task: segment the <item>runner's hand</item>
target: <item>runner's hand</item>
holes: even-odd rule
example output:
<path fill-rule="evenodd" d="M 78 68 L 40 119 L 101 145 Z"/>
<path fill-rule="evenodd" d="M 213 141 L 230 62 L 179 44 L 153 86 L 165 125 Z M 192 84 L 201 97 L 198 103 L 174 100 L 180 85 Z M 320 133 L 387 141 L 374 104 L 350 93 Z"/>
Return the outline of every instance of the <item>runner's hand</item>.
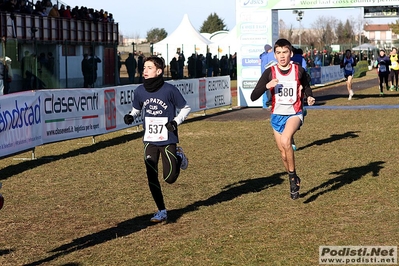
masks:
<path fill-rule="evenodd" d="M 307 98 L 307 102 L 309 106 L 314 105 L 315 101 L 315 98 L 314 98 L 310 96 Z"/>
<path fill-rule="evenodd" d="M 124 116 L 124 120 L 125 124 L 129 125 L 133 123 L 134 119 L 132 115 L 128 114 L 127 114 Z"/>
<path fill-rule="evenodd" d="M 165 128 L 166 127 L 168 131 L 172 132 L 176 130 L 177 128 L 177 122 L 173 120 L 165 124 Z"/>

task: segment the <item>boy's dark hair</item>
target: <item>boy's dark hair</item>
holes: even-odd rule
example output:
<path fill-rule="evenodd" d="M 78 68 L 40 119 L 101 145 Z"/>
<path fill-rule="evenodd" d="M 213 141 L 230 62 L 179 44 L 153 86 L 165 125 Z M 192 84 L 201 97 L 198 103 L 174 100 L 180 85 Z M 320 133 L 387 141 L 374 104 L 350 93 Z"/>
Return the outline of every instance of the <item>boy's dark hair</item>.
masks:
<path fill-rule="evenodd" d="M 284 47 L 288 48 L 292 53 L 293 49 L 292 44 L 286 39 L 279 39 L 275 42 L 274 47 L 274 51 L 276 51 L 276 48 L 279 47 Z"/>
<path fill-rule="evenodd" d="M 165 67 L 165 65 L 164 60 L 156 56 L 150 56 L 146 58 L 144 62 L 150 61 L 154 63 L 154 64 L 157 69 L 161 69 L 163 74 L 163 72 Z"/>

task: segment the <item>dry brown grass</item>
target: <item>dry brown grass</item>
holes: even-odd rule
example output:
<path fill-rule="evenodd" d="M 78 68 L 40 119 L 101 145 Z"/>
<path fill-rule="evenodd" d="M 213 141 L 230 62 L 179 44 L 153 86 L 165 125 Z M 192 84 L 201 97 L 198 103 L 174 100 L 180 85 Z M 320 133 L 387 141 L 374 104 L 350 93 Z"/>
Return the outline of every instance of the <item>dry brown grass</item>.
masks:
<path fill-rule="evenodd" d="M 148 222 L 156 206 L 149 193 L 142 156 L 142 142 L 138 133 L 130 133 L 125 130 L 97 137 L 94 145 L 89 137 L 41 146 L 35 150 L 39 160 L 29 161 L 14 160 L 18 157 L 30 157 L 29 152 L 0 160 L 0 179 L 3 183 L 2 193 L 6 199 L 5 207 L 0 211 L 0 265 L 227 265 L 318 265 L 318 245 L 397 245 L 399 237 L 398 176 L 399 143 L 397 122 L 399 109 L 376 110 L 309 110 L 305 124 L 295 137 L 299 149 L 296 153 L 298 173 L 302 179 L 301 198 L 295 202 L 289 198 L 289 186 L 272 135 L 269 121 L 233 121 L 219 122 L 206 119 L 190 119 L 180 126 L 181 143 L 190 159 L 190 166 L 173 185 L 162 184 L 170 219 L 168 223 L 153 225 Z M 397 104 L 399 93 L 393 92 L 391 97 L 360 97 L 350 102 L 342 98 L 333 99 L 328 105 Z M 374 94 L 376 87 L 357 93 L 357 96 Z"/>

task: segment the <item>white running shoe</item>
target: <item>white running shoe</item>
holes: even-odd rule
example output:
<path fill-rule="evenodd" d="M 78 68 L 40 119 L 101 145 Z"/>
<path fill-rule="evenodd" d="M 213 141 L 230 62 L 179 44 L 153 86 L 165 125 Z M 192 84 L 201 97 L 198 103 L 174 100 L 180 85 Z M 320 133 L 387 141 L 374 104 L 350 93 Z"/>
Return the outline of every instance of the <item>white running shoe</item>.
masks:
<path fill-rule="evenodd" d="M 351 100 L 353 95 L 354 95 L 354 94 L 353 90 L 350 90 L 348 100 Z"/>
<path fill-rule="evenodd" d="M 182 158 L 180 159 L 182 159 L 180 168 L 183 170 L 186 170 L 188 166 L 188 159 L 184 153 L 183 149 L 180 147 L 176 147 L 176 154 Z"/>
<path fill-rule="evenodd" d="M 161 210 L 155 213 L 154 215 L 150 220 L 151 222 L 158 223 L 164 221 L 168 220 L 167 219 L 167 210 L 165 209 L 163 210 Z"/>

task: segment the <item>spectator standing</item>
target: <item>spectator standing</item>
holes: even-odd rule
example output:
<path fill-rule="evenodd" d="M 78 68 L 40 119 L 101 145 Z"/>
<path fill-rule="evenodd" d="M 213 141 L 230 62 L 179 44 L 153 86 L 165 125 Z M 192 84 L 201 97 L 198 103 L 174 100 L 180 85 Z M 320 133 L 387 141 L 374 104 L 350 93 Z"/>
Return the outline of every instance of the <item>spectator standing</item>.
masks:
<path fill-rule="evenodd" d="M 140 85 L 143 81 L 143 77 L 144 63 L 144 57 L 141 53 L 138 57 L 137 64 L 137 68 L 139 79 L 138 78 L 138 82 Z"/>
<path fill-rule="evenodd" d="M 60 14 L 61 16 L 65 18 L 70 19 L 72 18 L 71 7 L 68 5 L 65 10 L 61 13 Z"/>
<path fill-rule="evenodd" d="M 22 90 L 24 91 L 33 89 L 32 88 L 32 76 L 36 67 L 36 63 L 35 58 L 32 54 L 31 56 L 29 51 L 25 51 L 24 56 L 21 61 L 21 72 L 23 79 L 23 83 Z"/>
<path fill-rule="evenodd" d="M 274 62 L 276 62 L 275 55 L 272 46 L 268 44 L 267 43 L 264 47 L 264 51 L 261 55 L 260 53 L 261 67 L 261 73 L 262 73 Z M 270 107 L 271 105 L 271 94 L 270 90 L 266 90 L 263 96 L 262 97 L 262 105 L 265 109 Z"/>
<path fill-rule="evenodd" d="M 291 59 L 292 61 L 297 63 L 302 66 L 306 71 L 307 69 L 307 64 L 305 58 L 303 56 L 303 50 L 301 48 L 297 48 L 293 47 L 293 55 Z"/>
<path fill-rule="evenodd" d="M 129 53 L 128 57 L 125 61 L 125 64 L 127 71 L 129 79 L 129 82 L 133 84 L 135 83 L 135 77 L 137 65 L 137 62 L 135 58 L 134 57 L 133 53 Z"/>
<path fill-rule="evenodd" d="M 203 70 L 203 55 L 201 54 L 197 56 L 196 63 L 196 78 L 206 77 L 205 76 L 205 74 Z"/>
<path fill-rule="evenodd" d="M 229 75 L 229 64 L 228 57 L 227 55 L 223 55 L 220 60 L 220 64 L 221 76 L 224 76 Z"/>
<path fill-rule="evenodd" d="M 313 59 L 313 63 L 314 67 L 321 67 L 322 65 L 322 59 L 321 55 L 317 50 L 316 48 L 314 51 Z"/>
<path fill-rule="evenodd" d="M 196 76 L 196 55 L 194 52 L 188 59 L 188 64 L 187 62 L 188 69 L 188 73 L 190 78 L 195 78 Z M 177 68 L 178 70 L 178 65 Z"/>
<path fill-rule="evenodd" d="M 51 8 L 48 14 L 48 18 L 49 17 L 59 18 L 60 16 L 60 14 L 58 10 L 57 5 L 53 5 L 52 10 Z"/>
<path fill-rule="evenodd" d="M 329 52 L 326 50 L 323 51 L 324 57 L 324 66 L 330 66 L 332 62 L 332 57 L 330 53 L 331 52 Z"/>
<path fill-rule="evenodd" d="M 81 62 L 81 69 L 84 81 L 84 88 L 88 88 L 90 87 L 89 85 L 92 79 L 92 70 L 89 61 L 89 56 L 86 52 L 86 55 L 85 53 Z"/>
<path fill-rule="evenodd" d="M 98 63 L 100 63 L 102 62 L 100 58 L 99 58 L 95 55 L 92 53 L 90 58 L 89 59 L 89 63 L 92 73 L 91 79 L 89 85 L 89 86 L 94 88 L 95 86 L 96 81 L 98 76 L 97 72 L 98 68 Z"/>
<path fill-rule="evenodd" d="M 212 57 L 212 53 L 209 53 L 209 51 L 206 55 L 206 63 L 207 73 L 207 77 L 212 77 L 213 72 Z"/>
<path fill-rule="evenodd" d="M 179 69 L 178 76 L 179 79 L 183 79 L 184 75 L 184 69 L 185 57 L 183 51 L 178 51 L 178 65 Z"/>
<path fill-rule="evenodd" d="M 212 60 L 213 70 L 213 76 L 219 76 L 220 72 L 220 62 L 216 55 L 215 54 Z"/>
<path fill-rule="evenodd" d="M 12 80 L 13 76 L 12 72 L 11 63 L 12 62 L 10 58 L 6 56 L 5 58 L 1 58 L 0 61 L 0 95 L 5 95 L 10 93 L 10 84 Z"/>
<path fill-rule="evenodd" d="M 174 81 L 175 80 L 178 78 L 178 65 L 176 57 L 173 57 L 170 63 L 170 67 L 171 77 Z"/>
<path fill-rule="evenodd" d="M 339 53 L 337 52 L 336 51 L 333 57 L 333 65 L 340 65 L 341 63 L 341 57 Z"/>

